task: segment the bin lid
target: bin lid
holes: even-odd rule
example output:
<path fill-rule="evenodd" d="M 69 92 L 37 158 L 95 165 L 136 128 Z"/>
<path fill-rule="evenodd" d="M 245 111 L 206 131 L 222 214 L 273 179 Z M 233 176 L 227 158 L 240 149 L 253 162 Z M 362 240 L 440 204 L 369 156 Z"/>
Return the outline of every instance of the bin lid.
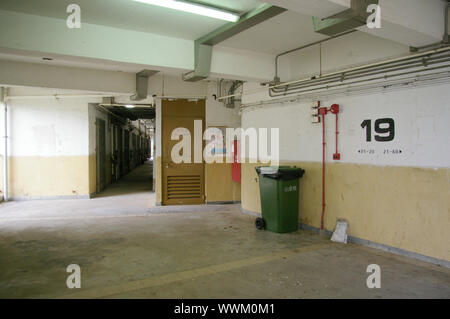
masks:
<path fill-rule="evenodd" d="M 288 180 L 299 178 L 301 178 L 304 174 L 305 172 L 306 171 L 300 168 L 287 166 L 269 166 L 267 167 L 257 167 L 255 168 L 258 174 L 268 178 Z"/>
<path fill-rule="evenodd" d="M 268 167 L 259 167 L 259 171 L 258 173 L 262 175 L 275 174 L 278 172 L 279 167 L 274 166 L 270 166 Z"/>

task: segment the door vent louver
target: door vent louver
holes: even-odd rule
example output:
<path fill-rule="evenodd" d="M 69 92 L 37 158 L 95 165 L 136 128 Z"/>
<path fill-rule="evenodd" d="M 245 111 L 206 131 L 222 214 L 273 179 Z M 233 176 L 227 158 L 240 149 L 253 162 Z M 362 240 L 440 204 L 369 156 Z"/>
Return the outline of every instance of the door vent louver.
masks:
<path fill-rule="evenodd" d="M 197 175 L 193 175 L 191 176 L 167 176 L 167 192 L 168 200 L 187 199 L 202 199 L 201 182 L 201 176 Z"/>

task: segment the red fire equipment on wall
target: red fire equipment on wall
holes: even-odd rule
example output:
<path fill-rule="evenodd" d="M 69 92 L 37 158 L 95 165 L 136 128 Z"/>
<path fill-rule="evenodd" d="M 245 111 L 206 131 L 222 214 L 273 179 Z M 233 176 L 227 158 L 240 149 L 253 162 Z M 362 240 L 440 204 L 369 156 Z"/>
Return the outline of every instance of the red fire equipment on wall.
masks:
<path fill-rule="evenodd" d="M 340 108 L 338 104 L 334 104 L 328 109 L 325 107 L 320 107 L 320 102 L 317 103 L 318 111 L 318 115 L 322 123 L 323 128 L 322 133 L 323 134 L 322 139 L 322 203 L 321 226 L 321 230 L 325 229 L 324 228 L 324 219 L 326 203 L 325 198 L 325 152 L 326 143 L 325 140 L 325 115 L 330 112 L 336 115 L 336 132 L 335 130 L 336 138 L 336 150 L 333 156 L 333 160 L 341 160 L 341 155 L 338 150 L 338 133 L 339 135 L 338 126 L 338 115 L 340 111 Z"/>

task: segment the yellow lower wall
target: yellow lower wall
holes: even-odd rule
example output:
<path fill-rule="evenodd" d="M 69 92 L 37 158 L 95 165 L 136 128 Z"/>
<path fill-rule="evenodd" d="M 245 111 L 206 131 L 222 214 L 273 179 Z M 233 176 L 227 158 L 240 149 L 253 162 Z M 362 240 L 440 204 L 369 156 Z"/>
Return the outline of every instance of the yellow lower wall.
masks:
<path fill-rule="evenodd" d="M 70 156 L 48 157 L 9 157 L 8 161 L 9 169 L 9 174 L 8 178 L 9 184 L 9 198 L 24 199 L 30 198 L 47 197 L 88 196 L 96 193 L 96 155 L 92 154 L 88 156 Z M 111 162 L 107 154 L 106 169 L 106 184 L 111 184 Z M 0 164 L 0 188 L 3 189 L 3 166 Z"/>
<path fill-rule="evenodd" d="M 97 163 L 96 154 L 93 154 L 89 155 L 89 194 L 95 194 L 97 190 L 97 184 L 96 186 L 97 176 Z M 106 171 L 105 181 L 106 185 L 107 185 L 111 184 L 112 180 L 111 179 L 112 169 L 111 156 L 110 154 L 106 154 L 105 173 Z"/>
<path fill-rule="evenodd" d="M 231 164 L 225 163 L 215 163 L 211 164 L 205 164 L 205 184 L 206 202 L 225 202 L 240 201 L 241 197 L 241 185 L 233 181 L 231 177 Z M 162 203 L 162 162 L 160 157 L 156 157 L 156 180 L 155 178 L 156 203 Z"/>
<path fill-rule="evenodd" d="M 90 155 L 89 156 L 89 194 L 95 194 L 96 192 L 96 172 L 97 174 L 96 167 L 96 154 L 92 154 Z"/>
<path fill-rule="evenodd" d="M 62 156 L 60 157 L 10 157 L 8 162 L 9 164 L 9 174 L 8 178 L 9 184 L 9 198 L 55 197 L 90 195 L 88 175 L 89 161 L 88 156 Z"/>
<path fill-rule="evenodd" d="M 349 223 L 349 235 L 374 242 L 445 260 L 450 260 L 450 206 L 449 169 L 430 169 L 411 167 L 385 167 L 366 165 L 334 163 L 326 165 L 326 198 L 325 229 L 333 231 L 338 218 L 345 218 Z M 320 228 L 322 192 L 322 164 L 309 162 L 285 162 L 280 165 L 294 165 L 307 170 L 300 182 L 300 197 L 299 218 L 301 223 Z M 261 212 L 259 188 L 257 176 L 254 167 L 259 164 L 242 164 L 242 208 L 254 212 Z"/>
<path fill-rule="evenodd" d="M 162 164 L 161 157 L 156 157 L 156 169 L 155 186 L 156 202 L 157 204 L 161 204 L 162 202 Z"/>

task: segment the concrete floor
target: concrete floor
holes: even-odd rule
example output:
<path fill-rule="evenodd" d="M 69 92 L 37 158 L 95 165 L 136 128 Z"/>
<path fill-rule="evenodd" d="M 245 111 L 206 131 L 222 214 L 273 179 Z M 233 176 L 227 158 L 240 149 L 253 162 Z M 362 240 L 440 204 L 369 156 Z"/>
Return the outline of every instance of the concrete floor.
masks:
<path fill-rule="evenodd" d="M 284 235 L 255 230 L 254 217 L 242 214 L 238 205 L 177 207 L 154 207 L 154 195 L 151 191 L 150 165 L 143 165 L 119 182 L 110 186 L 99 196 L 90 200 L 67 200 L 12 202 L 0 204 L 0 298 L 397 298 L 450 298 L 450 270 L 388 253 L 351 244 L 336 244 L 311 232 L 303 231 Z M 381 268 L 381 289 L 368 289 L 366 285 L 366 266 L 377 263 Z M 71 289 L 66 287 L 68 264 L 78 264 L 81 268 L 82 289 Z"/>

